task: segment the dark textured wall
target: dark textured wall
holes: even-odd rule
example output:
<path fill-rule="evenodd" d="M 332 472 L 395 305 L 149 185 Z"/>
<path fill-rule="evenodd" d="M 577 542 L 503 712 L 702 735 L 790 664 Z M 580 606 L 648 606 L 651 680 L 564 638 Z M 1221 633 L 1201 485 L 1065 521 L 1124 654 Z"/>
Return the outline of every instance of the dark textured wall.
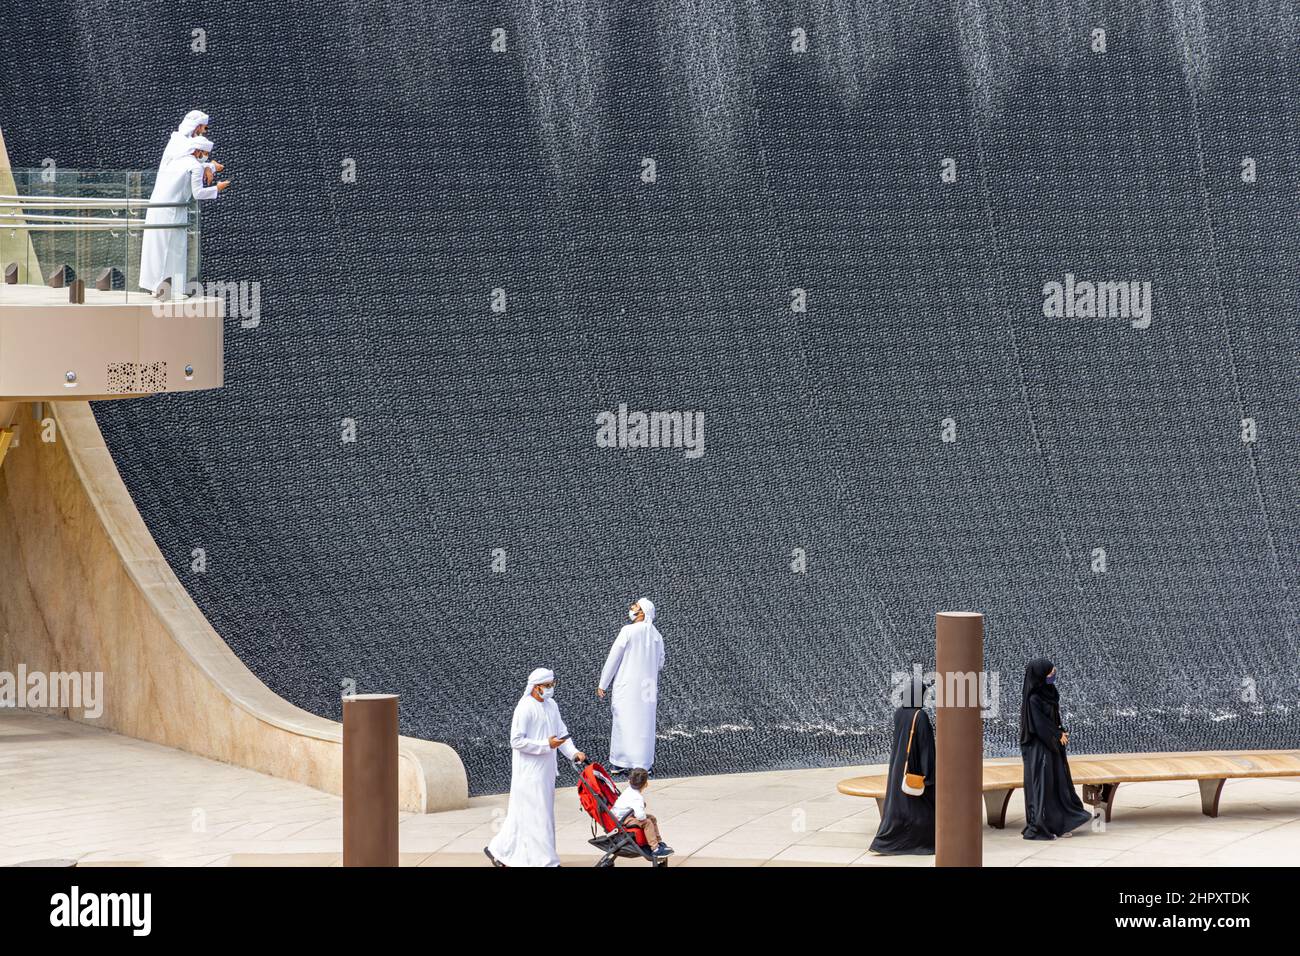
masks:
<path fill-rule="evenodd" d="M 1001 717 L 989 723 L 989 751 L 1011 753 L 1020 670 L 1027 655 L 1054 658 L 1079 751 L 1295 746 L 1297 717 L 1298 428 L 1297 13 L 1287 2 L 795 2 L 521 3 L 51 1 L 40 12 L 2 0 L 0 118 L 16 166 L 149 168 L 183 112 L 202 105 L 235 188 L 204 214 L 205 278 L 261 283 L 261 325 L 227 325 L 227 388 L 95 408 L 126 482 L 165 554 L 223 637 L 276 692 L 314 712 L 338 717 L 341 682 L 402 693 L 402 732 L 451 742 L 464 757 L 476 793 L 506 786 L 508 714 L 531 667 L 551 664 L 563 679 L 559 699 L 579 744 L 602 756 L 609 718 L 591 692 L 628 600 L 643 593 L 658 601 L 668 653 L 660 710 L 660 769 L 677 774 L 880 759 L 888 745 L 888 674 L 931 659 L 935 610 L 984 610 L 989 664 L 1001 678 Z M 619 406 L 705 413 L 705 455 L 597 447 L 595 415 Z M 1065 276 L 1151 282 L 1153 322 L 1141 330 L 1122 317 L 1045 317 L 1042 287 Z M 808 53 L 790 53 L 792 28 L 808 31 Z M 1089 50 L 1092 28 L 1107 29 L 1105 54 Z M 794 287 L 807 289 L 808 312 L 790 311 Z M 190 52 L 192 29 L 206 29 L 207 53 Z M 490 52 L 494 27 L 506 29 L 507 52 Z M 940 181 L 944 157 L 957 160 L 957 182 Z M 206 549 L 207 572 L 190 571 L 192 549 Z M 656 159 L 657 182 L 640 181 L 644 157 Z M 508 294 L 504 315 L 488 307 L 495 287 Z M 357 441 L 340 441 L 342 419 L 357 421 Z M 1242 182 L 1242 157 L 1256 160 L 1257 181 Z M 1242 442 L 1243 418 L 1256 419 L 1258 440 Z M 793 549 L 806 550 L 807 572 L 791 571 Z M 505 549 L 506 573 L 491 570 L 493 548 Z"/>

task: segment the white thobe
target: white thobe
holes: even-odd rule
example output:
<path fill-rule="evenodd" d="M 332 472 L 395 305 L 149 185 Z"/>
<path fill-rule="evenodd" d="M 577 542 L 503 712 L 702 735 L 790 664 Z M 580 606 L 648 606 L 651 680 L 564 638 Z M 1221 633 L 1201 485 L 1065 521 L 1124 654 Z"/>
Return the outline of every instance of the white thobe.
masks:
<path fill-rule="evenodd" d="M 192 151 L 191 136 L 177 131 L 173 131 L 166 146 L 159 165 L 159 178 L 168 165 L 175 160 L 187 157 Z M 206 161 L 201 164 L 207 169 L 216 170 L 216 161 Z"/>
<path fill-rule="evenodd" d="M 143 230 L 139 286 L 152 293 L 167 279 L 172 279 L 174 294 L 183 294 L 186 284 L 188 245 L 186 228 Z M 204 186 L 203 179 L 205 165 L 192 155 L 186 155 L 166 163 L 159 174 L 150 198 L 151 203 L 186 203 L 193 199 L 204 200 L 216 198 L 220 193 L 216 185 Z M 178 224 L 185 225 L 189 211 L 183 206 L 167 208 L 150 208 L 146 215 L 146 225 Z"/>
<path fill-rule="evenodd" d="M 514 711 L 511 728 L 512 768 L 511 786 L 507 813 L 500 830 L 489 843 L 489 850 L 496 859 L 510 867 L 559 866 L 555 843 L 555 780 L 558 774 L 556 751 L 549 746 L 549 737 L 565 737 L 568 732 L 554 700 L 538 701 L 528 694 L 521 698 Z M 578 751 L 571 740 L 567 740 L 557 749 L 571 760 Z"/>
<path fill-rule="evenodd" d="M 599 688 L 609 689 L 612 682 L 611 704 L 612 722 L 609 761 L 617 767 L 651 769 L 654 761 L 658 680 L 658 675 L 663 666 L 665 655 L 663 638 L 651 622 L 641 621 L 624 625 L 610 649 L 600 679 Z"/>
<path fill-rule="evenodd" d="M 178 130 L 171 133 L 159 165 L 159 173 L 161 173 L 171 161 L 187 156 L 192 150 L 190 146 L 192 136 L 181 132 Z M 210 166 L 214 164 L 206 163 Z"/>
<path fill-rule="evenodd" d="M 200 135 L 197 131 L 198 126 L 208 123 L 211 117 L 198 110 L 194 110 L 188 113 L 177 129 L 170 133 L 158 166 L 158 179 L 171 161 L 190 155 L 194 148 L 194 138 Z M 215 170 L 215 162 L 205 162 L 205 167 Z"/>
<path fill-rule="evenodd" d="M 153 182 L 157 183 L 157 179 L 162 178 L 162 170 L 168 168 L 168 164 L 175 160 L 182 159 L 194 152 L 194 146 L 191 146 L 191 135 L 177 130 L 172 130 L 172 136 L 166 142 L 166 146 L 162 152 L 162 158 L 159 162 L 159 175 Z M 213 173 L 217 171 L 217 164 L 211 160 L 203 164 L 205 169 L 211 169 Z"/>

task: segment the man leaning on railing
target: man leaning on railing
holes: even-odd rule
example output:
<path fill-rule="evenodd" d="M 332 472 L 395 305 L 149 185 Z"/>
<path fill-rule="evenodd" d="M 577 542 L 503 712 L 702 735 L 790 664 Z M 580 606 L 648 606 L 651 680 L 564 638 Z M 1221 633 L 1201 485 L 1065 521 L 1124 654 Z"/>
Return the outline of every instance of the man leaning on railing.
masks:
<path fill-rule="evenodd" d="M 148 227 L 182 226 L 188 221 L 188 203 L 216 198 L 232 184 L 227 179 L 208 186 L 213 173 L 224 170 L 223 164 L 207 162 L 214 145 L 207 137 L 197 133 L 178 142 L 175 134 L 169 143 L 152 193 L 145 222 Z M 184 228 L 146 228 L 143 235 L 139 287 L 162 299 L 170 289 L 179 294 L 185 289 L 188 257 L 188 231 Z M 194 111 L 182 125 L 182 130 L 196 113 L 204 121 L 192 128 L 206 130 L 207 115 Z"/>

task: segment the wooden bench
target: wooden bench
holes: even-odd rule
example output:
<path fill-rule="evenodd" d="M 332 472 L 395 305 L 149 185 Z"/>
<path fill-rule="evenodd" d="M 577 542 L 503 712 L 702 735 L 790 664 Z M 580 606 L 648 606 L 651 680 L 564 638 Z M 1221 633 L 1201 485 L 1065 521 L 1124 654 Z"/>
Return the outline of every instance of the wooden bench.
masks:
<path fill-rule="evenodd" d="M 1104 808 L 1106 821 L 1110 820 L 1118 787 L 1123 783 L 1181 780 L 1196 780 L 1199 784 L 1203 814 L 1218 817 L 1220 795 L 1227 778 L 1300 777 L 1300 750 L 1268 750 L 1071 756 L 1069 760 L 1072 779 L 1077 786 L 1094 785 L 1100 788 L 1100 803 Z M 985 761 L 983 771 L 983 793 L 989 826 L 1004 829 L 1007 809 L 1012 793 L 1023 786 L 1023 765 L 1016 757 Z M 883 801 L 888 783 L 886 774 L 845 779 L 838 784 L 839 792 L 852 796 L 873 797 L 883 813 Z"/>

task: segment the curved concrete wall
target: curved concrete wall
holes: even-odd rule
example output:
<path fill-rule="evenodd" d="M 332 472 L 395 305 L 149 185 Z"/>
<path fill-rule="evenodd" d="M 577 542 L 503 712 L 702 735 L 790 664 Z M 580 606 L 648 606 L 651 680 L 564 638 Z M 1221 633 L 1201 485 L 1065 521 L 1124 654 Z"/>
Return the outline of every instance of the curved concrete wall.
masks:
<path fill-rule="evenodd" d="M 66 716 L 336 793 L 341 792 L 341 724 L 308 713 L 274 694 L 244 666 L 202 615 L 161 555 L 124 486 L 87 403 L 73 402 L 44 406 L 53 423 L 55 441 L 41 441 L 42 425 L 27 413 L 35 406 L 20 407 L 21 438 L 0 467 L 0 671 L 56 672 L 103 672 L 103 714 L 91 721 L 74 708 Z M 467 798 L 466 774 L 454 750 L 442 744 L 405 737 L 400 739 L 400 802 L 403 809 L 424 812 L 463 806 Z"/>

